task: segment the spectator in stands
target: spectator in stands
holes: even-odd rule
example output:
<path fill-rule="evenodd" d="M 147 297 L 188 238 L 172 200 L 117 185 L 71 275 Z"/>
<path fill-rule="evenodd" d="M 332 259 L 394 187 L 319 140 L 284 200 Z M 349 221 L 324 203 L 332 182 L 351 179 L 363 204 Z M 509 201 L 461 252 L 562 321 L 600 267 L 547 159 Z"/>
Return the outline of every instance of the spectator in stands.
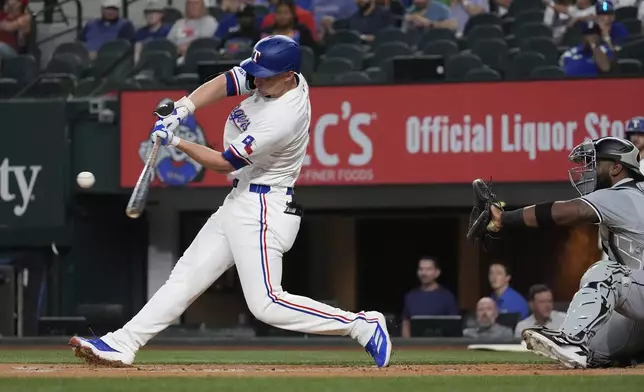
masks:
<path fill-rule="evenodd" d="M 275 23 L 262 30 L 261 38 L 271 35 L 284 35 L 290 37 L 301 45 L 310 47 L 319 55 L 319 49 L 318 45 L 314 39 L 311 32 L 305 25 L 298 23 L 295 6 L 292 0 L 279 0 L 275 10 Z"/>
<path fill-rule="evenodd" d="M 431 28 L 442 28 L 456 30 L 458 26 L 458 23 L 452 16 L 449 8 L 442 3 L 431 0 L 414 0 L 413 6 L 408 9 L 402 29 L 407 32 L 422 31 Z"/>
<path fill-rule="evenodd" d="M 163 7 L 158 0 L 149 0 L 144 10 L 145 18 L 147 25 L 137 30 L 135 34 L 135 58 L 137 62 L 143 46 L 143 44 L 151 39 L 166 38 L 170 30 L 170 26 L 162 22 L 163 14 Z"/>
<path fill-rule="evenodd" d="M 411 337 L 411 329 L 410 320 L 412 316 L 458 315 L 460 311 L 454 295 L 448 290 L 436 282 L 441 272 L 440 267 L 435 257 L 423 257 L 418 261 L 417 274 L 421 286 L 406 293 L 404 304 L 402 319 L 402 337 Z"/>
<path fill-rule="evenodd" d="M 362 41 L 367 42 L 372 42 L 375 38 L 375 34 L 382 29 L 393 25 L 393 19 L 390 11 L 382 7 L 378 7 L 375 0 L 356 0 L 358 10 L 350 17 L 346 20 L 338 22 L 334 28 L 341 29 L 347 29 L 354 30 L 360 33 Z M 331 35 L 335 31 L 329 31 Z"/>
<path fill-rule="evenodd" d="M 543 0 L 547 8 L 544 14 L 544 24 L 555 27 L 555 23 L 559 20 L 566 21 L 567 28 L 573 27 L 578 23 L 596 19 L 595 18 L 595 9 L 592 0 L 577 0 L 576 4 L 572 5 L 566 0 Z M 554 34 L 556 39 L 566 31 L 564 30 L 555 31 Z M 562 23 L 557 23 L 558 25 Z"/>
<path fill-rule="evenodd" d="M 313 13 L 315 17 L 315 22 L 318 29 L 318 38 L 323 39 L 326 34 L 333 30 L 333 23 L 337 21 L 348 19 L 351 15 L 355 13 L 357 9 L 356 2 L 353 0 L 313 0 Z"/>
<path fill-rule="evenodd" d="M 237 12 L 236 19 L 239 22 L 237 28 L 230 30 L 223 38 L 221 46 L 229 54 L 234 54 L 243 50 L 251 50 L 255 44 L 260 38 L 260 32 L 258 28 L 257 19 L 254 7 L 252 6 L 245 6 Z"/>
<path fill-rule="evenodd" d="M 606 0 L 608 1 L 601 1 L 596 4 L 595 10 L 597 17 L 596 21 L 600 28 L 603 41 L 610 47 L 613 52 L 615 52 L 615 47 L 618 47 L 622 45 L 628 35 L 628 32 L 623 24 L 615 21 L 615 8 L 612 1 Z"/>
<path fill-rule="evenodd" d="M 498 316 L 498 309 L 494 300 L 488 297 L 484 297 L 478 301 L 476 309 L 476 327 L 466 328 L 463 332 L 464 337 L 476 339 L 502 340 L 507 339 L 512 339 L 513 333 L 511 329 L 495 322 Z"/>
<path fill-rule="evenodd" d="M 248 4 L 239 0 L 225 0 L 221 2 L 221 8 L 224 12 L 223 16 L 219 18 L 219 24 L 215 33 L 215 37 L 223 40 L 229 33 L 236 33 L 240 28 L 240 23 L 238 17 L 240 11 L 249 7 L 253 10 L 256 20 L 255 19 L 256 30 L 259 31 L 263 18 L 256 14 L 252 1 Z M 249 10 L 245 10 L 244 16 L 248 14 Z"/>
<path fill-rule="evenodd" d="M 30 33 L 32 16 L 27 10 L 28 0 L 7 0 L 0 11 L 0 59 L 14 57 L 22 52 L 25 45 L 26 35 Z"/>
<path fill-rule="evenodd" d="M 527 318 L 519 322 L 515 328 L 515 337 L 520 338 L 523 331 L 527 328 L 538 325 L 553 329 L 557 329 L 562 323 L 567 314 L 554 310 L 552 293 L 548 286 L 541 284 L 530 286 L 529 293 L 529 303 L 532 314 Z"/>
<path fill-rule="evenodd" d="M 88 22 L 84 27 L 79 36 L 79 40 L 84 43 L 90 54 L 90 58 L 95 58 L 96 54 L 102 45 L 116 39 L 125 39 L 132 42 L 134 41 L 135 31 L 133 24 L 127 19 L 120 17 L 121 0 L 103 0 L 101 10 L 101 17 Z"/>
<path fill-rule="evenodd" d="M 529 311 L 529 307 L 527 302 L 522 295 L 510 287 L 511 275 L 508 267 L 500 263 L 493 263 L 489 268 L 489 274 L 488 276 L 490 285 L 494 291 L 490 297 L 495 300 L 500 313 L 518 313 L 521 319 L 527 318 Z"/>
<path fill-rule="evenodd" d="M 397 0 L 376 0 L 376 6 L 382 7 L 383 9 L 387 10 L 391 13 L 392 19 L 392 26 L 397 28 L 401 28 L 403 23 L 406 12 L 407 7 L 403 6 L 401 2 Z"/>
<path fill-rule="evenodd" d="M 218 22 L 208 13 L 203 0 L 186 0 L 185 13 L 184 18 L 178 20 L 172 27 L 167 37 L 170 41 L 174 42 L 177 47 L 179 55 L 184 56 L 190 43 L 197 38 L 208 37 L 213 37 L 218 26 Z"/>
<path fill-rule="evenodd" d="M 451 0 L 451 16 L 457 21 L 457 32 L 462 33 L 466 24 L 470 17 L 483 13 L 489 12 L 489 0 Z"/>
<path fill-rule="evenodd" d="M 598 76 L 611 71 L 614 54 L 608 45 L 601 41 L 601 30 L 598 24 L 593 21 L 582 23 L 582 42 L 578 45 L 567 50 L 562 56 L 560 60 L 560 65 L 567 76 L 588 77 Z"/>
<path fill-rule="evenodd" d="M 315 19 L 312 13 L 306 9 L 302 7 L 296 3 L 295 6 L 296 14 L 298 22 L 304 25 L 311 31 L 313 37 L 317 42 L 318 38 L 317 35 L 317 31 L 315 23 Z M 263 29 L 275 24 L 275 10 L 279 0 L 270 0 L 270 5 L 269 10 L 272 12 L 265 16 L 262 22 L 261 27 Z"/>

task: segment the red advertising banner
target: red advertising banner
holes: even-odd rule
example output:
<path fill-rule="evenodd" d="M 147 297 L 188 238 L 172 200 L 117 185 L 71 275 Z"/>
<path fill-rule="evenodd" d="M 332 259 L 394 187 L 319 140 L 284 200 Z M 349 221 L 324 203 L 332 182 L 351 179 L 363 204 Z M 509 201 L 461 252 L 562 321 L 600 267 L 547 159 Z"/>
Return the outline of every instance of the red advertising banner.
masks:
<path fill-rule="evenodd" d="M 636 97 L 644 88 L 644 79 L 603 79 L 599 80 L 394 86 L 325 87 L 311 88 L 312 118 L 308 153 L 297 185 L 348 185 L 446 183 L 470 183 L 475 177 L 491 178 L 496 182 L 567 181 L 568 152 L 583 139 L 610 135 L 622 138 L 625 124 L 631 117 L 644 114 Z M 121 96 L 121 186 L 133 187 L 142 168 L 150 134 L 154 121 L 152 110 L 164 99 L 180 99 L 185 91 L 164 91 L 124 92 Z M 206 171 L 178 150 L 163 147 L 159 157 L 155 185 L 186 185 L 198 187 L 230 186 L 230 179 L 217 173 Z M 243 98 L 234 97 L 200 110 L 186 125 L 182 135 L 221 151 L 224 125 L 230 110 Z"/>

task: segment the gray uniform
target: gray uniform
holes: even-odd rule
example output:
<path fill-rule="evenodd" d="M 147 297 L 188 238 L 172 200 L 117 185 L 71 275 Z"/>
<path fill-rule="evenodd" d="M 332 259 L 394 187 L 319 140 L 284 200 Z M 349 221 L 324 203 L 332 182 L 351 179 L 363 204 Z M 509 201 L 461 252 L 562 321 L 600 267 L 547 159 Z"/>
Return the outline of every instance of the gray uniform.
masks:
<path fill-rule="evenodd" d="M 597 262 L 587 270 L 580 282 L 580 289 L 573 298 L 567 316 L 560 329 L 573 340 L 586 343 L 590 351 L 589 364 L 597 366 L 607 364 L 613 361 L 627 359 L 638 353 L 644 353 L 644 182 L 636 183 L 632 180 L 626 179 L 607 189 L 598 190 L 580 198 L 593 208 L 600 218 L 600 233 L 603 249 L 610 259 Z"/>

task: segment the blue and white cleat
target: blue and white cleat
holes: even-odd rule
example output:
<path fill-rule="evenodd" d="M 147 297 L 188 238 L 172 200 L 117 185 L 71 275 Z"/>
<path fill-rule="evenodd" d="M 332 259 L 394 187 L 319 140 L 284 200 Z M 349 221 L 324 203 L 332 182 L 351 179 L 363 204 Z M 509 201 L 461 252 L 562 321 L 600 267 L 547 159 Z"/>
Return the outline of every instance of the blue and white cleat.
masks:
<path fill-rule="evenodd" d="M 365 314 L 369 319 L 376 318 L 378 321 L 374 332 L 371 338 L 365 347 L 365 349 L 372 357 L 378 367 L 387 367 L 389 364 L 392 349 L 392 345 L 386 324 L 386 320 L 383 314 L 376 312 L 366 312 Z"/>
<path fill-rule="evenodd" d="M 72 337 L 69 343 L 76 357 L 83 359 L 87 364 L 104 366 L 119 367 L 130 366 L 134 361 L 134 355 L 118 351 L 111 347 L 99 338 L 93 339 L 87 339 L 79 337 Z"/>

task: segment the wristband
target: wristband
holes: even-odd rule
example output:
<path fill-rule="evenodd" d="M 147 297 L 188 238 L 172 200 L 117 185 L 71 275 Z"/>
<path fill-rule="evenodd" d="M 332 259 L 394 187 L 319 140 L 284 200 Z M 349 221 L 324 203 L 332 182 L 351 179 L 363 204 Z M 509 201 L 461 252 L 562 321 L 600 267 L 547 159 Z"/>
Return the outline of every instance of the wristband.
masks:
<path fill-rule="evenodd" d="M 190 114 L 194 114 L 196 108 L 194 104 L 188 97 L 184 96 L 180 100 L 176 102 L 175 106 L 182 106 L 187 108 Z"/>
<path fill-rule="evenodd" d="M 503 212 L 501 218 L 502 227 L 515 228 L 523 228 L 527 227 L 527 226 L 523 217 L 523 208 L 515 210 Z"/>
<path fill-rule="evenodd" d="M 178 136 L 175 135 L 177 134 L 173 134 L 173 138 L 171 139 L 170 144 L 175 147 L 177 147 L 181 141 L 182 139 Z"/>
<path fill-rule="evenodd" d="M 535 215 L 537 223 L 540 228 L 546 228 L 551 227 L 556 225 L 556 224 L 552 216 L 551 208 L 554 203 L 555 202 L 552 201 L 540 203 L 535 205 Z"/>

